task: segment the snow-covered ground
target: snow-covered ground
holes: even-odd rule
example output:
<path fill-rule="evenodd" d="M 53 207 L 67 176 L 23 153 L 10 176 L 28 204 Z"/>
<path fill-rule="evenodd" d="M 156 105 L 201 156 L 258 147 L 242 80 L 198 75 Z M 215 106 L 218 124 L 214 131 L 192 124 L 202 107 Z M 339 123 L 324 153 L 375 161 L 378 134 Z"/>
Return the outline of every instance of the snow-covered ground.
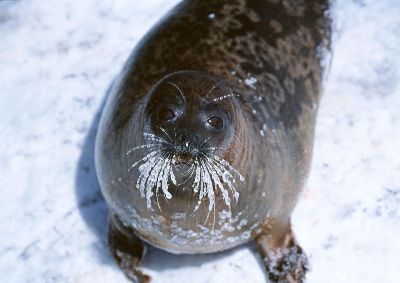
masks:
<path fill-rule="evenodd" d="M 57 1 L 0 1 L 0 263 L 1 282 L 126 282 L 124 275 L 115 265 L 105 245 L 106 209 L 98 190 L 93 164 L 93 146 L 96 117 L 108 86 L 139 39 L 177 0 L 137 0 L 75 1 L 61 0 Z M 400 281 L 400 1 L 340 0 L 336 9 L 334 55 L 319 114 L 312 171 L 306 188 L 293 217 L 294 228 L 298 238 L 310 257 L 312 268 L 307 282 L 385 282 L 396 283 Z M 264 282 L 263 272 L 253 246 L 249 245 L 224 253 L 201 256 L 176 256 L 151 248 L 143 267 L 153 278 L 155 283 Z"/>

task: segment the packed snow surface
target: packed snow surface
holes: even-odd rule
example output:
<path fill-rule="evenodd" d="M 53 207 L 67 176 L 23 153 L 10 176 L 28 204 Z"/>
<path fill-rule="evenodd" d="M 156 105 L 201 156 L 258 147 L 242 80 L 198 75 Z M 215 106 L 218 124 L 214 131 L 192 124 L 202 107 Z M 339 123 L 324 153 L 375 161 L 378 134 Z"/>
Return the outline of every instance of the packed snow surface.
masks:
<path fill-rule="evenodd" d="M 178 0 L 135 0 L 75 1 L 61 0 L 57 1 L 0 1 L 0 208 L 0 279 L 5 282 L 127 282 L 122 272 L 114 263 L 105 244 L 107 215 L 105 204 L 99 192 L 93 165 L 93 145 L 97 114 L 111 80 L 116 76 L 133 47 L 158 19 L 176 4 Z M 328 282 L 400 283 L 400 108 L 400 1 L 341 0 L 336 4 L 333 54 L 319 111 L 312 170 L 303 194 L 293 215 L 294 232 L 309 257 L 312 269 L 307 282 Z M 150 247 L 143 265 L 155 282 L 181 283 L 188 280 L 192 283 L 233 282 L 261 283 L 265 281 L 262 267 L 253 245 L 247 245 L 227 252 L 200 256 L 177 256 Z M 268 129 L 263 129 L 261 135 L 267 134 Z"/>

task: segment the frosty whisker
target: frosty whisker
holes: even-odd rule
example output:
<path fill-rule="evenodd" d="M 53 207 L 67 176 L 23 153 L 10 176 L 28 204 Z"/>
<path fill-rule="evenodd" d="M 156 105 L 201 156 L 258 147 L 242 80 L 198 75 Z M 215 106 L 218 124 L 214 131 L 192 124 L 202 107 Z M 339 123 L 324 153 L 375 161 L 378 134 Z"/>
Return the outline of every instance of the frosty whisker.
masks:
<path fill-rule="evenodd" d="M 225 160 L 213 154 L 210 154 L 210 157 L 214 158 L 217 161 L 222 165 L 227 167 L 234 172 L 239 176 L 240 181 L 244 182 L 245 180 L 245 178 L 233 167 Z"/>
<path fill-rule="evenodd" d="M 167 83 L 172 85 L 173 86 L 178 90 L 182 97 L 184 97 L 184 94 L 182 90 L 176 83 L 169 81 Z"/>
<path fill-rule="evenodd" d="M 210 151 L 223 150 L 223 148 L 221 147 L 207 147 L 203 149 L 206 151 Z"/>
<path fill-rule="evenodd" d="M 191 179 L 194 174 L 195 170 L 195 166 L 191 166 L 189 170 L 187 171 L 188 173 L 190 169 L 191 171 L 190 177 L 189 175 L 186 179 L 186 180 L 181 183 L 178 184 L 178 186 L 180 186 L 186 183 Z"/>
<path fill-rule="evenodd" d="M 143 161 L 147 161 L 148 159 L 152 158 L 156 155 L 161 153 L 162 149 L 158 149 L 160 150 L 153 151 L 148 154 L 141 159 L 131 165 L 128 170 L 129 171 L 135 167 L 141 162 Z"/>
<path fill-rule="evenodd" d="M 165 130 L 165 129 L 161 127 L 157 127 L 163 132 L 164 132 L 169 139 L 170 142 L 173 142 L 173 140 L 170 136 Z"/>
<path fill-rule="evenodd" d="M 228 170 L 227 172 L 225 167 L 213 160 L 210 160 L 210 161 L 214 166 L 214 168 L 217 172 L 219 176 L 223 176 L 223 180 L 228 186 L 236 202 L 237 202 L 239 197 L 239 193 L 237 192 L 236 191 L 232 183 L 236 182 L 235 181 L 234 177 Z"/>
<path fill-rule="evenodd" d="M 149 149 L 156 146 L 160 146 L 160 143 L 156 143 L 152 144 L 145 144 L 137 146 L 129 150 L 126 154 L 128 155 L 134 151 L 141 149 Z"/>
<path fill-rule="evenodd" d="M 153 134 L 149 133 L 144 133 L 144 136 L 153 141 L 157 141 L 161 143 L 164 143 L 169 144 L 169 142 L 162 138 Z"/>
<path fill-rule="evenodd" d="M 209 140 L 210 140 L 211 137 L 207 137 L 207 138 L 203 140 L 203 141 L 199 146 L 199 148 L 203 148 L 201 147 Z"/>
<path fill-rule="evenodd" d="M 205 97 L 207 97 L 212 91 L 218 87 L 218 83 L 220 82 L 218 82 L 214 85 L 213 86 L 206 94 Z"/>
<path fill-rule="evenodd" d="M 181 172 L 178 170 L 175 171 L 180 175 L 183 176 L 187 175 L 187 173 L 191 171 L 193 169 L 194 165 L 193 164 L 189 167 L 189 170 L 188 168 L 185 172 Z"/>
<path fill-rule="evenodd" d="M 204 146 L 210 138 L 207 138 L 202 141 L 199 155 L 194 157 L 188 169 L 183 172 L 179 171 L 178 163 L 179 159 L 175 152 L 168 152 L 168 147 L 171 143 L 161 138 L 147 132 L 147 136 L 157 142 L 137 146 L 128 151 L 128 153 L 141 149 L 149 149 L 151 151 L 130 166 L 129 171 L 134 168 L 138 168 L 139 176 L 136 182 L 136 189 L 138 189 L 142 197 L 146 199 L 148 209 L 152 209 L 152 201 L 154 194 L 157 207 L 161 212 L 161 207 L 159 198 L 161 194 L 167 203 L 173 197 L 169 191 L 172 184 L 179 187 L 184 185 L 192 189 L 193 194 L 197 195 L 197 201 L 193 213 L 197 211 L 203 202 L 207 201 L 208 213 L 204 223 L 208 223 L 211 214 L 213 211 L 213 228 L 215 224 L 216 195 L 221 195 L 221 201 L 231 210 L 232 199 L 237 203 L 239 196 L 234 180 L 239 180 L 244 183 L 244 178 L 228 161 L 210 152 L 219 149 L 219 147 L 206 147 Z M 175 174 L 186 177 L 182 182 L 178 184 L 176 179 Z M 171 138 L 163 128 L 159 129 L 165 133 L 170 140 Z"/>
<path fill-rule="evenodd" d="M 240 96 L 237 94 L 232 93 L 230 94 L 219 97 L 213 99 L 208 102 L 207 104 L 210 103 L 221 101 L 225 99 L 231 98 L 236 96 Z"/>
<path fill-rule="evenodd" d="M 157 205 L 160 211 L 162 211 L 159 202 L 159 197 L 158 192 L 159 190 L 162 186 L 162 181 L 166 176 L 165 168 L 166 168 L 170 161 L 169 158 L 170 155 L 166 156 L 167 155 L 163 155 L 162 158 L 164 158 L 162 167 L 158 174 L 157 178 L 156 195 Z"/>

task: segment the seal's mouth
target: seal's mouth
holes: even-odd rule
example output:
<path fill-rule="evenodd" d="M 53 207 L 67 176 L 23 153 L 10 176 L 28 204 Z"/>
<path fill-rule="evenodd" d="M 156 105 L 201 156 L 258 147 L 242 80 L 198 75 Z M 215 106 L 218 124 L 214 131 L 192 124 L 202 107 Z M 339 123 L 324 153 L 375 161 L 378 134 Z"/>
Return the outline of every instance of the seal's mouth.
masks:
<path fill-rule="evenodd" d="M 186 177 L 190 176 L 192 172 L 191 173 L 192 170 L 195 166 L 195 162 L 198 157 L 199 157 L 200 151 L 198 147 L 194 146 L 187 142 L 187 143 L 180 144 L 176 144 L 173 146 L 173 150 L 175 158 L 174 168 L 178 174 L 182 177 Z"/>
<path fill-rule="evenodd" d="M 177 173 L 182 177 L 187 177 L 191 175 L 191 172 L 195 165 L 195 162 L 196 156 L 193 155 L 188 153 L 179 153 L 181 154 L 176 154 L 176 161 L 174 165 L 174 168 Z"/>

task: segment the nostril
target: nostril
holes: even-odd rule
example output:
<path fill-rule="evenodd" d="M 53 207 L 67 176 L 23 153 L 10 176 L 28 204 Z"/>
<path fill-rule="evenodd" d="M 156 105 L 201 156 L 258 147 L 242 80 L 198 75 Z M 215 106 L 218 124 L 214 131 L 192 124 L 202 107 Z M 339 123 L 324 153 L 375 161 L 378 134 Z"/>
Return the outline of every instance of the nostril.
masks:
<path fill-rule="evenodd" d="M 199 139 L 198 139 L 197 135 L 189 134 L 183 134 L 179 136 L 178 141 L 180 144 L 186 147 L 191 146 L 193 146 L 197 144 Z"/>
<path fill-rule="evenodd" d="M 177 152 L 184 153 L 192 155 L 194 155 L 198 153 L 198 139 L 197 135 L 187 134 L 183 134 L 178 137 L 177 142 L 175 148 Z"/>

